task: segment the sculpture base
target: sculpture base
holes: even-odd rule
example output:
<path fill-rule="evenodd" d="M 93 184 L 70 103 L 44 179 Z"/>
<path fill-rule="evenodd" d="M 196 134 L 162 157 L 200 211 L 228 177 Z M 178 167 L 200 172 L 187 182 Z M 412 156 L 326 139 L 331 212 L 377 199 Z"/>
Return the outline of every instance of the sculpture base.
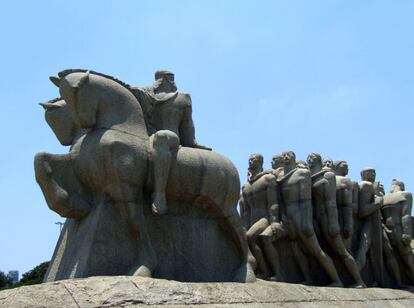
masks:
<path fill-rule="evenodd" d="M 211 211 L 206 211 L 197 205 L 174 202 L 170 202 L 168 215 L 156 216 L 149 212 L 149 206 L 145 206 L 145 218 L 150 238 L 157 257 L 157 263 L 152 273 L 152 277 L 157 278 L 196 282 L 243 282 L 255 280 L 254 275 L 248 268 L 232 235 L 228 220 L 222 217 L 213 217 Z M 89 215 L 84 220 L 78 221 L 67 219 L 58 242 L 47 273 L 45 278 L 45 282 L 74 278 L 81 278 L 96 276 L 129 275 L 133 273 L 134 266 L 141 261 L 144 248 L 138 244 L 137 232 L 133 232 L 128 224 L 128 220 L 126 212 L 105 201 L 96 204 Z"/>
<path fill-rule="evenodd" d="M 157 279 L 122 276 L 115 276 L 111 277 L 92 277 L 84 279 L 76 279 L 23 287 L 0 292 L 0 307 L 7 307 L 135 307 L 145 305 L 151 305 L 157 307 L 180 307 L 186 305 L 203 305 L 203 307 L 306 307 L 312 306 L 319 307 L 330 307 L 334 306 L 343 307 L 410 307 L 414 307 L 414 293 L 402 290 L 373 288 L 363 289 L 354 289 L 319 287 L 265 281 L 259 280 L 255 283 L 244 284 L 236 283 L 186 283 Z"/>

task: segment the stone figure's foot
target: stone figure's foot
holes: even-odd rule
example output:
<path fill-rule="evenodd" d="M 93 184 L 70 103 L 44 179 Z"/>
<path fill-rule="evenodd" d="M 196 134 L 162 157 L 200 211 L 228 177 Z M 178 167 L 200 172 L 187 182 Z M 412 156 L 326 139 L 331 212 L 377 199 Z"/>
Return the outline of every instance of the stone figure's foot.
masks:
<path fill-rule="evenodd" d="M 167 211 L 167 205 L 166 200 L 165 193 L 154 193 L 153 196 L 153 201 L 151 207 L 153 214 L 160 215 L 165 214 Z"/>
<path fill-rule="evenodd" d="M 279 282 L 283 282 L 284 280 L 282 276 L 280 275 L 275 275 L 273 276 L 272 276 L 268 278 L 267 279 L 267 280 L 272 281 Z"/>
<path fill-rule="evenodd" d="M 243 265 L 239 267 L 233 276 L 233 281 L 236 282 L 248 283 L 252 283 L 256 281 L 256 276 L 249 263 L 247 261 L 246 264 Z"/>
<path fill-rule="evenodd" d="M 257 274 L 256 275 L 257 280 L 258 279 L 267 280 L 267 276 L 265 274 L 259 273 Z"/>
<path fill-rule="evenodd" d="M 335 281 L 328 285 L 328 287 L 334 287 L 343 288 L 344 286 L 342 282 L 340 281 Z"/>
<path fill-rule="evenodd" d="M 146 277 L 151 278 L 152 276 L 151 270 L 146 266 L 144 265 L 140 265 L 137 270 L 133 273 L 133 276 Z"/>
<path fill-rule="evenodd" d="M 359 281 L 361 282 L 358 282 L 349 286 L 351 288 L 355 288 L 360 289 L 365 288 L 367 287 L 365 283 L 363 281 Z"/>

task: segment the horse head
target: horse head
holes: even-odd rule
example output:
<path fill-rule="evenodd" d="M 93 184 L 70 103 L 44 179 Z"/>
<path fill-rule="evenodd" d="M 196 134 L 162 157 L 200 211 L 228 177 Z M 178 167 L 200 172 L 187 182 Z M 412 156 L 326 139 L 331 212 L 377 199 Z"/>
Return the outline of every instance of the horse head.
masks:
<path fill-rule="evenodd" d="M 92 128 L 117 129 L 131 134 L 148 138 L 148 134 L 146 129 L 145 120 L 140 104 L 132 93 L 129 86 L 121 81 L 113 77 L 92 71 L 88 71 L 77 69 L 71 69 L 60 72 L 58 77 L 50 77 L 50 80 L 59 88 L 61 96 L 66 102 L 73 117 L 78 126 L 85 129 Z"/>
<path fill-rule="evenodd" d="M 65 101 L 61 98 L 55 98 L 55 99 L 40 104 L 45 110 L 45 119 L 48 124 L 52 130 L 55 134 L 60 143 L 65 146 L 72 145 L 77 137 L 78 136 L 85 131 L 79 128 L 68 109 L 68 106 Z"/>
<path fill-rule="evenodd" d="M 71 73 L 61 78 L 55 77 L 50 77 L 50 79 L 55 85 L 59 87 L 61 97 L 66 101 L 70 111 L 72 112 L 74 119 L 81 128 L 90 128 L 94 126 L 96 122 L 96 111 L 98 103 L 98 95 L 94 95 L 90 90 L 90 87 L 86 87 L 86 84 L 90 82 L 90 76 L 89 71 L 85 72 L 79 72 Z"/>

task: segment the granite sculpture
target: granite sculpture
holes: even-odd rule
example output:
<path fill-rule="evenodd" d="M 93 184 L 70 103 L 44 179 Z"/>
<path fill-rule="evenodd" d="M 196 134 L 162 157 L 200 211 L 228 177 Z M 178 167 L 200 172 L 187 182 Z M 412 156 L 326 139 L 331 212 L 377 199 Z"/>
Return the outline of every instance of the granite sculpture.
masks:
<path fill-rule="evenodd" d="M 274 155 L 271 162 L 272 170 L 263 171 L 263 156 L 259 154 L 252 155 L 249 161 L 249 182 L 243 186 L 240 202 L 241 212 L 249 239 L 249 246 L 259 265 L 255 270 L 259 278 L 318 285 L 343 286 L 362 288 L 372 286 L 408 288 L 413 284 L 413 253 L 409 243 L 411 243 L 412 218 L 410 214 L 412 209 L 412 194 L 405 191 L 404 183 L 398 180 L 393 180 L 390 193 L 385 194 L 383 185 L 376 180 L 375 168 L 368 167 L 361 171 L 361 183 L 348 178 L 349 164 L 343 160 L 322 159 L 318 153 L 310 153 L 306 161 L 297 159 L 292 150 L 281 153 Z M 268 179 L 267 184 L 256 190 L 252 189 L 252 181 L 259 178 Z M 258 217 L 252 222 L 249 218 L 251 213 L 257 213 Z M 259 158 L 255 166 L 253 158 Z M 272 212 L 272 203 L 277 210 Z M 275 215 L 273 220 L 271 214 Z"/>
<path fill-rule="evenodd" d="M 191 97 L 176 90 L 173 73 L 159 70 L 156 74 L 156 85 L 149 89 L 134 88 L 113 77 L 96 72 L 76 69 L 63 71 L 50 79 L 59 89 L 60 97 L 42 104 L 45 109 L 45 118 L 61 143 L 71 147 L 68 154 L 38 153 L 35 158 L 35 174 L 50 209 L 67 218 L 44 281 L 101 275 L 131 275 L 172 279 L 184 281 L 254 281 L 254 275 L 247 261 L 248 251 L 243 225 L 236 209 L 240 186 L 237 170 L 228 159 L 206 147 L 196 145 L 194 127 L 191 117 Z"/>

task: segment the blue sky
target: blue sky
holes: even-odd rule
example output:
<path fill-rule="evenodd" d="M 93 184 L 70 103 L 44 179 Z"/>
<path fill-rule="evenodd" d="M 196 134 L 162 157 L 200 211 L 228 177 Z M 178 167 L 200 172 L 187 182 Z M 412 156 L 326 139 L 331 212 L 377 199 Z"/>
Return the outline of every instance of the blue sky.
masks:
<path fill-rule="evenodd" d="M 349 160 L 351 178 L 359 180 L 359 170 L 368 165 L 376 167 L 378 177 L 388 191 L 392 177 L 405 180 L 407 190 L 414 191 L 414 1 L 354 1 L 336 0 L 314 1 L 33 1 L 0 1 L 0 87 L 2 111 L 0 125 L 2 136 L 0 156 L 1 176 L 0 270 L 18 269 L 21 273 L 51 258 L 60 228 L 53 223 L 64 220 L 48 209 L 34 177 L 33 158 L 36 152 L 65 153 L 68 149 L 60 145 L 43 119 L 43 111 L 37 103 L 59 96 L 57 90 L 47 79 L 64 68 L 87 68 L 113 75 L 132 85 L 152 84 L 155 69 L 165 68 L 175 71 L 178 88 L 191 94 L 198 141 L 228 156 L 238 168 L 242 183 L 246 180 L 247 159 L 250 153 L 259 152 L 265 156 L 265 167 L 269 169 L 271 156 L 286 149 L 293 149 L 302 160 L 311 152 L 319 152 L 324 156 Z"/>

